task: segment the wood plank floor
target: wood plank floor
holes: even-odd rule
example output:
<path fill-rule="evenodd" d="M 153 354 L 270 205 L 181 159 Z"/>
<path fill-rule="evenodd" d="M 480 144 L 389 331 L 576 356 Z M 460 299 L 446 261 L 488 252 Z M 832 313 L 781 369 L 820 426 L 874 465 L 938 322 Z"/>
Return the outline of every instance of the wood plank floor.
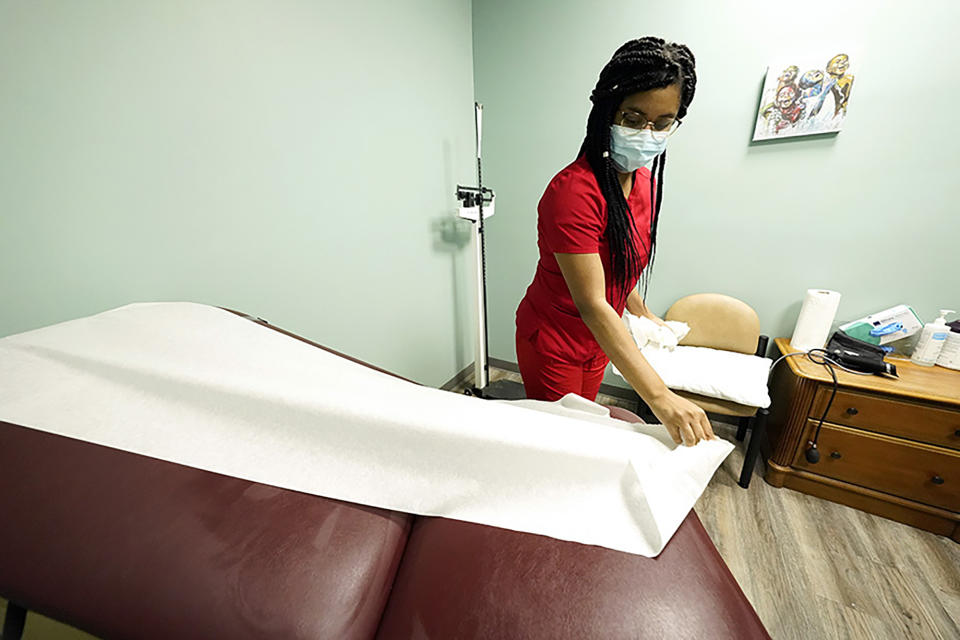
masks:
<path fill-rule="evenodd" d="M 944 537 L 788 489 L 776 489 L 762 480 L 762 461 L 757 467 L 749 490 L 744 490 L 736 483 L 743 462 L 744 444 L 735 441 L 736 426 L 713 420 L 714 432 L 738 446 L 718 471 L 695 508 L 715 544 L 774 640 L 823 640 L 840 639 L 875 640 L 928 639 L 960 640 L 960 545 Z M 601 394 L 597 402 L 634 409 L 633 403 Z M 519 374 L 493 369 L 490 380 L 506 379 L 520 381 Z"/>

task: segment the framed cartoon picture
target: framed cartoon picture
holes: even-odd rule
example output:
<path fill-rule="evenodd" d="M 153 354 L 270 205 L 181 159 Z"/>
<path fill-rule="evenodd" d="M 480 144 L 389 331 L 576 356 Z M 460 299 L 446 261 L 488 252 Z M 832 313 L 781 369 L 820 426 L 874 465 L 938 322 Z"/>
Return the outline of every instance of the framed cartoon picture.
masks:
<path fill-rule="evenodd" d="M 809 56 L 786 60 L 768 67 L 757 115 L 753 140 L 767 140 L 835 132 L 840 130 L 846 117 L 854 80 L 855 61 L 849 53 L 840 52 L 818 58 Z"/>

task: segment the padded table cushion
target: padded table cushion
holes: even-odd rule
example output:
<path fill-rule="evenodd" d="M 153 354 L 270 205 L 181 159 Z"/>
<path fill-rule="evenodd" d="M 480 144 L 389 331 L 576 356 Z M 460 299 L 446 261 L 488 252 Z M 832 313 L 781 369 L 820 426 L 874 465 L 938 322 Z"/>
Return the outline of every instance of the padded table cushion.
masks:
<path fill-rule="evenodd" d="M 421 638 L 497 639 L 520 638 L 560 640 L 565 639 L 735 639 L 770 638 L 716 549 L 695 513 L 691 512 L 659 557 L 655 559 L 534 535 L 438 518 L 417 518 L 377 637 L 385 640 Z"/>
<path fill-rule="evenodd" d="M 233 640 L 260 638 L 370 638 L 374 635 L 410 530 L 411 516 L 345 503 L 237 479 L 0 422 L 0 595 L 34 610 L 105 638 L 229 638 Z"/>
<path fill-rule="evenodd" d="M 507 530 L 439 518 L 416 518 L 402 514 L 271 487 L 0 422 L 0 596 L 105 638 L 312 638 L 525 638 L 559 640 L 563 638 L 770 638 L 693 511 L 657 559 Z M 628 411 L 610 409 L 614 418 L 637 421 Z M 312 345 L 295 334 L 269 327 Z"/>

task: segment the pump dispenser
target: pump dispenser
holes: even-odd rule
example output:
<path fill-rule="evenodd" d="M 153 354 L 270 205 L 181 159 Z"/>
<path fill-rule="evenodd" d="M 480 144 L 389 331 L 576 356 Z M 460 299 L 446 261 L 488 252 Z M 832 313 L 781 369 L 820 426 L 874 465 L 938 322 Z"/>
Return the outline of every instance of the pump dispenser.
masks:
<path fill-rule="evenodd" d="M 941 309 L 939 317 L 933 321 L 924 325 L 911 358 L 912 363 L 922 366 L 932 366 L 936 364 L 951 328 L 947 326 L 946 319 L 947 314 L 957 313 L 953 310 Z"/>

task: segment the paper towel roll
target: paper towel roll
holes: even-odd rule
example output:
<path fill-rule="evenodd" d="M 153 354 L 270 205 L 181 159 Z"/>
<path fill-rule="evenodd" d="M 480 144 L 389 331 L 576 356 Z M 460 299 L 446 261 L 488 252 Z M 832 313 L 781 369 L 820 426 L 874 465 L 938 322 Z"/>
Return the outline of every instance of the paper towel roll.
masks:
<path fill-rule="evenodd" d="M 841 294 L 835 291 L 816 289 L 809 289 L 806 293 L 790 344 L 795 351 L 806 351 L 816 348 L 823 348 L 829 335 L 840 302 Z"/>

